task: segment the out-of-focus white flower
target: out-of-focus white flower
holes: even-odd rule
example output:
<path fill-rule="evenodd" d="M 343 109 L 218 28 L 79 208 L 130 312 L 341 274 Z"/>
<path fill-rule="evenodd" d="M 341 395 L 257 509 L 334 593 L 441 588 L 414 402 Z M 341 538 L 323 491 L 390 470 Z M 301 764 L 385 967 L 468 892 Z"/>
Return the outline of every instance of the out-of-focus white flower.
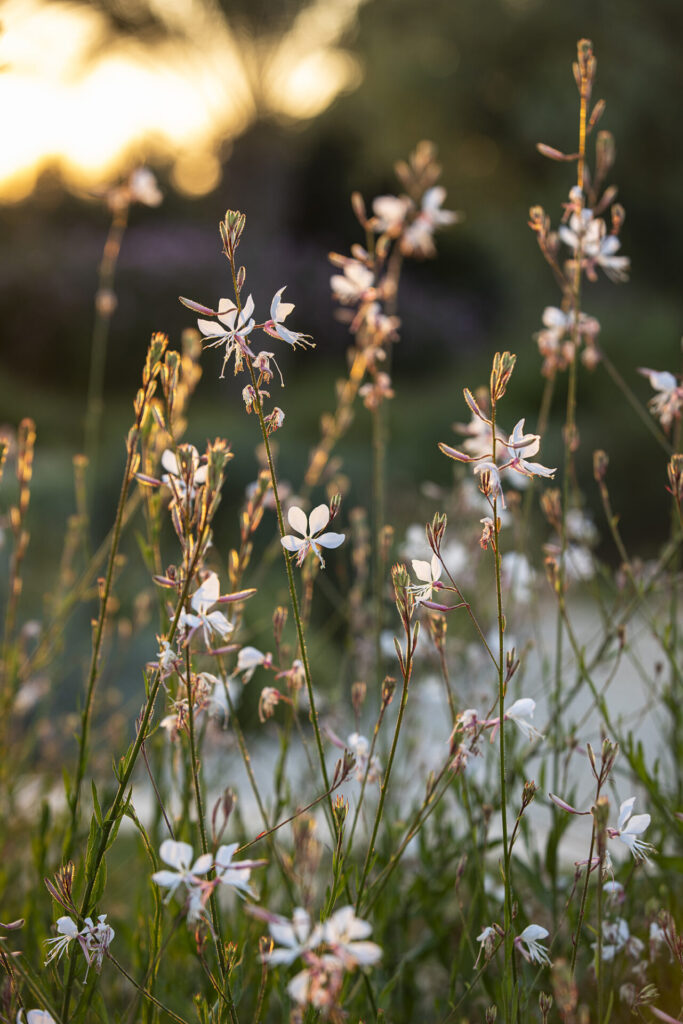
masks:
<path fill-rule="evenodd" d="M 294 309 L 294 304 L 283 302 L 281 298 L 286 286 L 282 286 L 275 294 L 271 303 L 270 312 L 270 319 L 264 326 L 264 330 L 272 336 L 280 338 L 293 348 L 299 345 L 315 347 L 309 336 L 300 332 L 296 332 L 284 326 L 284 321 Z"/>
<path fill-rule="evenodd" d="M 524 929 L 514 940 L 514 944 L 519 951 L 526 960 L 533 963 L 552 965 L 547 949 L 541 945 L 540 940 L 544 939 L 549 935 L 548 930 L 541 926 L 536 924 L 531 924 Z"/>
<path fill-rule="evenodd" d="M 372 931 L 372 926 L 366 921 L 356 917 L 353 906 L 345 906 L 338 910 L 322 924 L 323 938 L 333 952 L 342 962 L 346 970 L 359 966 L 369 966 L 378 962 L 382 955 L 381 947 L 373 942 L 365 941 Z"/>
<path fill-rule="evenodd" d="M 368 766 L 368 758 L 370 746 L 368 739 L 355 731 L 347 737 L 346 747 L 354 754 L 356 759 L 354 773 L 357 781 L 362 782 L 367 771 L 367 782 L 371 784 L 381 780 L 381 763 L 377 755 L 373 755 Z"/>
<path fill-rule="evenodd" d="M 287 987 L 287 991 L 291 998 L 301 1006 L 309 1005 L 320 1011 L 324 1015 L 334 1007 L 339 1005 L 339 1000 L 344 977 L 343 966 L 337 957 L 331 954 L 315 955 L 308 953 L 307 958 L 307 967 L 292 978 Z"/>
<path fill-rule="evenodd" d="M 338 547 L 344 542 L 346 535 L 332 532 L 322 533 L 330 518 L 328 505 L 322 504 L 312 510 L 309 517 L 299 506 L 291 506 L 288 512 L 288 520 L 290 525 L 300 536 L 287 535 L 281 538 L 282 546 L 287 550 L 297 555 L 296 564 L 301 566 L 309 550 L 313 550 L 323 569 L 325 564 L 320 547 L 331 549 Z"/>
<path fill-rule="evenodd" d="M 594 218 L 591 210 L 584 208 L 570 217 L 569 226 L 561 225 L 558 231 L 559 237 L 573 252 L 575 257 L 579 251 L 589 279 L 595 280 L 595 266 L 600 266 L 609 278 L 615 282 L 627 281 L 631 261 L 628 257 L 616 255 L 621 245 L 618 235 L 608 234 L 604 219 Z"/>
<path fill-rule="evenodd" d="M 610 900 L 617 904 L 621 904 L 625 898 L 625 892 L 622 884 L 615 880 L 612 880 L 604 883 L 603 890 Z"/>
<path fill-rule="evenodd" d="M 374 296 L 374 275 L 363 263 L 350 258 L 344 261 L 343 274 L 332 275 L 330 281 L 333 297 L 343 305 L 353 305 L 363 300 L 372 300 Z"/>
<path fill-rule="evenodd" d="M 620 804 L 620 812 L 616 828 L 610 827 L 606 830 L 610 838 L 617 838 L 629 848 L 636 861 L 647 861 L 649 854 L 655 852 L 652 845 L 638 838 L 650 824 L 651 816 L 647 814 L 631 816 L 636 798 L 632 797 Z"/>
<path fill-rule="evenodd" d="M 27 1010 L 25 1018 L 22 1010 L 18 1012 L 16 1020 L 17 1024 L 56 1024 L 54 1019 L 48 1011 L 37 1009 Z"/>
<path fill-rule="evenodd" d="M 406 255 L 421 257 L 432 257 L 435 253 L 433 235 L 436 228 L 455 223 L 461 218 L 457 212 L 440 209 L 446 195 L 446 190 L 441 186 L 434 186 L 426 191 L 422 197 L 421 210 L 413 221 L 404 232 L 401 239 L 401 251 Z"/>
<path fill-rule="evenodd" d="M 60 959 L 74 939 L 78 941 L 86 960 L 88 969 L 93 962 L 96 970 L 100 971 L 104 956 L 115 936 L 114 928 L 106 924 L 106 913 L 98 916 L 97 923 L 93 923 L 91 917 L 85 918 L 84 926 L 80 931 L 72 919 L 68 916 L 60 917 L 57 922 L 57 930 L 60 934 L 56 938 L 48 939 L 47 944 L 52 947 L 46 959 L 45 964 L 49 964 L 55 958 Z"/>
<path fill-rule="evenodd" d="M 163 841 L 160 848 L 160 856 L 163 861 L 176 870 L 172 871 L 164 869 L 152 874 L 152 880 L 162 888 L 168 889 L 167 903 L 181 884 L 185 884 L 189 889 L 201 881 L 200 876 L 205 875 L 211 868 L 213 864 L 213 857 L 209 854 L 203 854 L 192 864 L 194 853 L 191 844 L 168 839 Z"/>
<path fill-rule="evenodd" d="M 413 207 L 412 201 L 406 196 L 383 195 L 375 198 L 372 204 L 375 221 L 374 229 L 379 233 L 388 233 L 393 236 L 400 234 L 407 215 Z"/>
<path fill-rule="evenodd" d="M 624 950 L 634 959 L 638 959 L 643 952 L 644 944 L 639 938 L 630 935 L 629 925 L 624 918 L 617 918 L 611 921 L 603 921 L 602 930 L 602 961 L 612 961 L 618 953 Z M 597 951 L 598 943 L 596 942 L 591 945 Z"/>
<path fill-rule="evenodd" d="M 645 368 L 639 368 L 638 372 L 647 378 L 651 386 L 656 393 L 648 404 L 650 410 L 659 420 L 663 428 L 668 431 L 674 420 L 680 417 L 683 404 L 683 386 L 679 385 L 677 378 L 667 371 L 656 371 Z"/>
<path fill-rule="evenodd" d="M 417 603 L 427 600 L 431 600 L 433 588 L 437 587 L 443 567 L 439 558 L 435 553 L 429 562 L 419 559 L 412 559 L 413 570 L 420 583 L 416 585 L 412 585 L 408 588 Z"/>
<path fill-rule="evenodd" d="M 188 642 L 197 630 L 201 627 L 207 648 L 211 649 L 211 640 L 214 633 L 222 638 L 228 635 L 234 627 L 220 611 L 212 611 L 208 610 L 220 600 L 220 583 L 216 573 L 211 572 L 194 593 L 190 601 L 192 612 L 181 611 L 180 622 L 180 627 L 187 631 L 186 643 Z"/>
<path fill-rule="evenodd" d="M 241 648 L 238 654 L 237 663 L 234 674 L 242 674 L 242 682 L 245 684 L 249 682 L 257 668 L 261 665 L 269 669 L 272 665 L 272 655 L 269 653 L 264 654 L 252 646 L 246 646 Z"/>
<path fill-rule="evenodd" d="M 293 913 L 291 922 L 286 918 L 277 916 L 269 921 L 269 930 L 276 947 L 268 953 L 263 954 L 263 960 L 272 966 L 292 963 L 305 952 L 318 946 L 322 940 L 322 932 L 321 925 L 316 925 L 312 930 L 310 916 L 304 908 L 296 907 Z"/>
<path fill-rule="evenodd" d="M 85 924 L 80 933 L 81 939 L 85 944 L 84 952 L 89 966 L 93 962 L 97 973 L 101 970 L 103 958 L 115 936 L 115 931 L 110 925 L 106 924 L 106 914 L 100 914 L 95 924 L 90 917 L 85 918 Z"/>
<path fill-rule="evenodd" d="M 163 195 L 159 188 L 155 175 L 148 167 L 138 167 L 131 173 L 128 184 L 131 201 L 136 202 L 152 207 L 160 205 L 163 199 Z"/>

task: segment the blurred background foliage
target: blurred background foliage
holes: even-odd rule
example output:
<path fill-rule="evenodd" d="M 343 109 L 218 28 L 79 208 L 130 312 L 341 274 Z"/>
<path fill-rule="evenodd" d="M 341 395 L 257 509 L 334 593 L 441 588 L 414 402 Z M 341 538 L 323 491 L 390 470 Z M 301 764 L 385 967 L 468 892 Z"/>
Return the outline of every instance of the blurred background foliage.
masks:
<path fill-rule="evenodd" d="M 286 410 L 287 426 L 280 436 L 283 474 L 298 480 L 321 413 L 333 405 L 333 379 L 343 375 L 347 328 L 333 319 L 327 253 L 363 240 L 348 199 L 355 188 L 367 198 L 398 188 L 391 167 L 425 137 L 439 146 L 448 207 L 465 212 L 463 223 L 438 235 L 438 260 L 405 266 L 398 304 L 403 327 L 393 363 L 397 395 L 390 412 L 396 452 L 390 465 L 391 485 L 407 504 L 425 476 L 447 485 L 451 469 L 437 453 L 436 441 L 451 439 L 450 423 L 466 419 L 461 388 L 485 382 L 492 352 L 506 347 L 518 353 L 518 370 L 509 401 L 509 426 L 522 414 L 534 426 L 541 388 L 539 356 L 532 338 L 545 306 L 558 303 L 557 290 L 526 223 L 528 207 L 540 202 L 556 222 L 576 171 L 538 155 L 537 140 L 570 151 L 575 145 L 578 101 L 570 70 L 578 37 L 592 37 L 599 62 L 595 95 L 608 101 L 602 125 L 616 136 L 617 160 L 613 175 L 627 212 L 622 251 L 632 257 L 632 281 L 619 287 L 602 278 L 585 295 L 583 307 L 602 322 L 601 343 L 643 402 L 652 393 L 635 368 L 680 369 L 681 306 L 677 267 L 683 229 L 680 187 L 683 7 L 678 0 L 571 0 L 431 0 L 418 4 L 404 0 L 100 0 L 96 2 L 7 0 L 0 16 L 0 114 L 6 151 L 0 162 L 3 230 L 0 239 L 0 297 L 3 333 L 0 420 L 12 426 L 29 414 L 39 429 L 34 518 L 49 504 L 56 531 L 73 506 L 70 459 L 82 443 L 97 271 L 110 219 L 101 190 L 143 161 L 156 171 L 166 198 L 159 208 L 134 207 L 122 247 L 107 360 L 103 458 L 96 527 L 106 530 L 123 460 L 122 439 L 150 333 L 165 330 L 175 345 L 192 318 L 176 299 L 180 293 L 211 305 L 230 290 L 216 225 L 227 207 L 245 210 L 248 224 L 241 250 L 249 290 L 264 315 L 274 291 L 286 283 L 295 327 L 315 336 L 316 352 L 281 354 L 287 389 L 274 400 Z M 664 459 L 601 369 L 580 375 L 580 424 L 587 486 L 594 447 L 610 451 L 619 508 L 628 503 L 637 477 L 641 504 L 623 523 L 627 538 L 640 535 L 648 512 L 665 532 Z M 209 351 L 186 438 L 202 446 L 208 436 L 226 435 L 240 455 L 232 466 L 236 503 L 253 474 L 255 436 L 233 381 L 218 381 L 219 357 Z M 344 454 L 360 471 L 358 494 L 364 493 L 369 471 L 365 410 L 361 410 Z M 556 422 L 540 454 L 548 465 L 560 459 L 563 382 L 555 399 Z M 53 541 L 48 527 L 36 540 L 46 556 Z"/>

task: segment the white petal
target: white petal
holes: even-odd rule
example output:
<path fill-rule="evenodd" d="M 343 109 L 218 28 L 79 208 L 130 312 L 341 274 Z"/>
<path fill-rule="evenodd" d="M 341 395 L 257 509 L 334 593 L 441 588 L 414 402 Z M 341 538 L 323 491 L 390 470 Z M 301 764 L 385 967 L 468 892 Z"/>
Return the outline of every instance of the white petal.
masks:
<path fill-rule="evenodd" d="M 216 322 L 200 319 L 197 320 L 197 325 L 201 333 L 208 338 L 216 338 L 224 336 L 226 332 Z"/>
<path fill-rule="evenodd" d="M 172 872 L 167 870 L 162 870 L 152 874 L 152 880 L 158 885 L 164 888 L 169 888 L 173 889 L 177 887 L 182 880 L 180 875 L 176 872 Z"/>
<path fill-rule="evenodd" d="M 194 875 L 199 875 L 204 874 L 213 866 L 213 859 L 212 855 L 207 853 L 200 856 L 195 862 L 192 867 L 191 872 Z"/>
<path fill-rule="evenodd" d="M 308 536 L 308 519 L 304 511 L 299 506 L 291 506 L 288 512 L 288 520 L 291 527 L 298 533 L 304 537 Z"/>
<path fill-rule="evenodd" d="M 57 929 L 60 934 L 75 938 L 79 933 L 78 927 L 69 916 L 62 916 L 56 921 Z"/>
<path fill-rule="evenodd" d="M 549 934 L 548 930 L 543 927 L 536 924 L 531 924 L 524 929 L 520 935 L 520 939 L 525 942 L 534 942 L 546 938 Z"/>
<path fill-rule="evenodd" d="M 170 449 L 166 449 L 161 456 L 161 466 L 169 473 L 175 476 L 179 476 L 180 471 L 176 454 Z"/>
<path fill-rule="evenodd" d="M 309 517 L 309 527 L 310 531 L 309 536 L 313 536 L 325 528 L 330 518 L 329 507 L 325 504 L 320 504 L 314 508 Z"/>
<path fill-rule="evenodd" d="M 533 717 L 536 703 L 532 698 L 522 698 L 515 701 L 511 707 L 507 710 L 506 715 L 512 718 L 519 717 Z"/>
<path fill-rule="evenodd" d="M 215 603 L 220 595 L 220 583 L 216 573 L 211 572 L 193 595 L 191 600 L 191 604 L 194 609 L 201 612 Z"/>
<path fill-rule="evenodd" d="M 294 553 L 300 551 L 302 547 L 309 543 L 303 538 L 298 538 L 291 535 L 287 535 L 280 539 L 282 546 L 287 550 Z"/>
<path fill-rule="evenodd" d="M 431 573 L 431 567 L 430 563 L 424 560 L 417 559 L 413 559 L 412 564 L 414 572 L 417 578 L 423 582 L 430 583 L 434 580 Z"/>
<path fill-rule="evenodd" d="M 217 849 L 215 860 L 217 868 L 227 868 L 231 865 L 232 859 L 239 845 L 238 842 L 226 845 L 222 845 Z"/>
<path fill-rule="evenodd" d="M 643 814 L 630 817 L 624 831 L 625 834 L 638 835 L 645 831 L 650 824 L 651 820 L 651 816 L 648 814 Z"/>
<path fill-rule="evenodd" d="M 636 797 L 634 796 L 623 802 L 620 806 L 620 811 L 617 826 L 618 830 L 622 830 L 627 820 L 631 814 L 635 803 Z"/>
<path fill-rule="evenodd" d="M 325 548 L 330 549 L 340 546 L 345 541 L 345 535 L 339 533 L 329 532 L 324 534 L 323 534 L 315 539 L 315 544 L 319 545 Z"/>
<path fill-rule="evenodd" d="M 193 859 L 193 849 L 190 844 L 167 839 L 162 842 L 160 849 L 160 857 L 166 863 L 181 870 L 187 870 Z"/>

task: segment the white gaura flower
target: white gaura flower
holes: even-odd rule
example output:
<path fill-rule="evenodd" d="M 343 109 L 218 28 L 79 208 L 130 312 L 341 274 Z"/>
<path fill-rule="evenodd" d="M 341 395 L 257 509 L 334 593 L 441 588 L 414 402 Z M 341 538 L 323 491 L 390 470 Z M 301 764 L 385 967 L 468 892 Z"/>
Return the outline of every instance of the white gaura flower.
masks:
<path fill-rule="evenodd" d="M 603 961 L 610 961 L 631 942 L 630 931 L 627 921 L 622 918 L 617 918 L 612 921 L 603 920 L 602 929 L 602 957 Z M 591 944 L 593 949 L 597 951 L 598 943 L 596 942 Z"/>
<path fill-rule="evenodd" d="M 350 258 L 345 260 L 343 267 L 343 274 L 332 275 L 330 281 L 333 297 L 343 305 L 354 305 L 362 300 L 374 298 L 374 275 L 363 263 Z"/>
<path fill-rule="evenodd" d="M 299 506 L 291 506 L 288 512 L 288 520 L 290 525 L 300 536 L 286 535 L 281 540 L 282 545 L 286 550 L 296 554 L 296 565 L 301 566 L 309 550 L 313 550 L 323 569 L 325 564 L 320 547 L 331 549 L 338 547 L 344 542 L 346 535 L 332 532 L 321 533 L 329 522 L 330 514 L 328 505 L 322 504 L 312 510 L 309 517 Z"/>
<path fill-rule="evenodd" d="M 443 567 L 441 561 L 435 553 L 429 561 L 418 559 L 412 559 L 412 564 L 413 570 L 417 578 L 422 583 L 416 585 L 412 585 L 408 588 L 417 603 L 431 599 L 433 589 L 437 586 Z"/>
<path fill-rule="evenodd" d="M 524 929 L 514 940 L 514 944 L 519 951 L 526 960 L 531 963 L 546 964 L 551 965 L 551 961 L 547 950 L 540 944 L 540 940 L 547 938 L 548 934 L 548 930 L 541 926 L 536 924 L 531 924 Z"/>
<path fill-rule="evenodd" d="M 60 959 L 62 955 L 66 952 L 71 942 L 79 937 L 79 929 L 75 922 L 68 916 L 63 916 L 57 919 L 56 925 L 58 936 L 47 940 L 46 944 L 52 947 L 47 956 L 45 961 L 45 965 L 49 964 L 53 959 Z"/>
<path fill-rule="evenodd" d="M 309 335 L 294 331 L 284 326 L 284 321 L 294 309 L 294 304 L 283 302 L 281 298 L 286 286 L 282 286 L 274 296 L 270 308 L 270 319 L 264 326 L 264 330 L 273 337 L 278 337 L 294 348 L 299 345 L 315 347 Z"/>
<path fill-rule="evenodd" d="M 181 611 L 180 622 L 180 627 L 187 631 L 186 643 L 188 643 L 196 631 L 201 627 L 207 648 L 211 649 L 211 640 L 214 633 L 222 638 L 228 635 L 234 628 L 221 611 L 210 611 L 208 610 L 220 600 L 220 583 L 216 573 L 211 572 L 194 593 L 190 601 L 192 612 Z"/>
<path fill-rule="evenodd" d="M 240 896 L 249 895 L 255 899 L 255 894 L 249 884 L 251 869 L 262 866 L 267 862 L 261 860 L 253 861 L 249 860 L 239 861 L 233 861 L 233 856 L 239 847 L 238 843 L 219 846 L 215 858 L 216 877 L 221 884 L 235 888 Z"/>
<path fill-rule="evenodd" d="M 339 957 L 347 971 L 357 966 L 369 966 L 378 962 L 382 955 L 381 947 L 373 942 L 365 941 L 372 931 L 372 927 L 367 921 L 357 918 L 353 906 L 346 906 L 339 909 L 328 919 L 322 925 L 324 941 L 329 945 L 334 955 Z"/>
<path fill-rule="evenodd" d="M 638 372 L 647 378 L 651 386 L 656 393 L 650 401 L 648 407 L 654 416 L 658 418 L 663 428 L 668 431 L 674 420 L 680 417 L 683 404 L 683 386 L 680 386 L 676 377 L 668 371 L 656 371 L 645 368 L 639 368 Z"/>
<path fill-rule="evenodd" d="M 405 196 L 383 195 L 375 198 L 372 204 L 374 216 L 374 230 L 379 233 L 388 233 L 393 236 L 400 234 L 407 215 L 413 206 L 412 200 Z"/>
<path fill-rule="evenodd" d="M 260 666 L 267 668 L 272 668 L 272 654 L 268 653 L 264 654 L 252 646 L 245 646 L 238 652 L 237 664 L 233 674 L 235 675 L 242 674 L 242 682 L 245 684 L 249 682 L 257 668 Z"/>
<path fill-rule="evenodd" d="M 356 759 L 355 763 L 354 774 L 357 781 L 362 782 L 367 772 L 367 782 L 372 784 L 381 780 L 381 763 L 377 755 L 373 755 L 368 765 L 368 760 L 370 744 L 367 738 L 355 732 L 348 736 L 346 743 L 347 748 L 354 754 Z"/>
<path fill-rule="evenodd" d="M 650 824 L 651 816 L 647 814 L 632 816 L 632 813 L 636 798 L 632 797 L 620 804 L 620 812 L 616 828 L 608 827 L 607 832 L 610 838 L 617 838 L 629 848 L 636 861 L 648 861 L 648 855 L 656 851 L 652 845 L 638 838 Z"/>
<path fill-rule="evenodd" d="M 16 1020 L 17 1024 L 56 1024 L 53 1017 L 48 1011 L 37 1009 L 27 1010 L 25 1018 L 22 1010 L 18 1012 Z"/>
<path fill-rule="evenodd" d="M 410 224 L 403 234 L 401 241 L 401 251 L 406 255 L 421 257 L 430 257 L 436 254 L 432 236 L 437 227 L 449 225 L 457 222 L 461 218 L 458 213 L 441 209 L 441 205 L 446 198 L 446 190 L 441 186 L 434 186 L 425 192 L 422 199 L 421 209 L 414 221 Z"/>
<path fill-rule="evenodd" d="M 268 953 L 263 954 L 263 961 L 272 966 L 283 964 L 291 964 L 304 953 L 320 945 L 322 938 L 322 930 L 319 924 L 312 928 L 309 913 L 303 908 L 297 906 L 294 910 L 291 922 L 286 918 L 278 916 L 269 921 L 269 930 L 276 947 Z"/>
<path fill-rule="evenodd" d="M 542 734 L 527 720 L 533 717 L 536 705 L 536 702 L 530 698 L 522 698 L 515 701 L 505 713 L 503 717 L 507 720 L 513 721 L 529 741 L 537 738 L 542 739 Z"/>
<path fill-rule="evenodd" d="M 163 869 L 153 874 L 151 879 L 162 888 L 168 889 L 168 894 L 166 902 L 168 902 L 181 884 L 185 884 L 189 889 L 196 885 L 200 880 L 199 876 L 205 875 L 211 868 L 213 864 L 213 857 L 209 854 L 203 854 L 192 864 L 194 853 L 191 844 L 168 839 L 161 843 L 160 852 L 161 859 L 176 870 L 172 871 Z"/>
<path fill-rule="evenodd" d="M 515 426 L 505 445 L 511 457 L 509 461 L 501 468 L 512 469 L 526 476 L 534 476 L 553 477 L 557 469 L 550 469 L 539 464 L 525 461 L 530 457 L 538 453 L 540 446 L 540 435 L 530 434 L 524 434 L 524 426 L 525 420 L 521 418 Z"/>
<path fill-rule="evenodd" d="M 200 318 L 197 322 L 198 329 L 203 336 L 204 344 L 206 348 L 225 346 L 224 359 L 220 377 L 224 376 L 226 366 L 231 356 L 235 354 L 235 373 L 242 369 L 244 354 L 253 355 L 245 340 L 255 327 L 255 321 L 252 316 L 254 309 L 254 299 L 250 294 L 240 311 L 232 300 L 226 298 L 220 299 L 217 311 L 181 296 L 180 301 L 189 308 L 197 312 L 216 317 L 217 321 Z"/>
<path fill-rule="evenodd" d="M 114 929 L 106 923 L 106 914 L 100 914 L 95 924 L 90 917 L 85 918 L 85 925 L 80 933 L 82 945 L 84 941 L 84 953 L 89 966 L 94 962 L 97 973 L 101 970 L 103 958 L 115 936 Z"/>

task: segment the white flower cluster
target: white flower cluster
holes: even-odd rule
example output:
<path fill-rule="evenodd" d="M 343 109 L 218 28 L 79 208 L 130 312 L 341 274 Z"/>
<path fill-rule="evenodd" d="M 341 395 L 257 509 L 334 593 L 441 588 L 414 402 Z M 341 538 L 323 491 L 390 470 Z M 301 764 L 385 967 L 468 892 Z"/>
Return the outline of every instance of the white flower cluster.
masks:
<path fill-rule="evenodd" d="M 373 929 L 368 922 L 356 917 L 353 907 L 345 905 L 324 922 L 312 925 L 309 913 L 302 907 L 295 908 L 291 921 L 284 917 L 269 915 L 269 930 L 276 947 L 262 957 L 271 966 L 288 965 L 301 957 L 307 966 L 291 979 L 287 987 L 289 995 L 300 1005 L 310 1005 L 323 1011 L 334 1005 L 346 972 L 376 964 L 382 956 L 382 949 L 375 943 L 367 940 Z"/>
<path fill-rule="evenodd" d="M 52 947 L 45 961 L 46 965 L 55 959 L 59 959 L 67 950 L 73 940 L 77 940 L 85 957 L 88 969 L 93 962 L 98 973 L 101 969 L 103 959 L 115 935 L 114 929 L 106 923 L 106 914 L 100 914 L 95 924 L 90 917 L 85 918 L 83 928 L 79 929 L 77 924 L 68 916 L 62 916 L 55 922 L 59 936 L 47 940 L 47 944 Z"/>

